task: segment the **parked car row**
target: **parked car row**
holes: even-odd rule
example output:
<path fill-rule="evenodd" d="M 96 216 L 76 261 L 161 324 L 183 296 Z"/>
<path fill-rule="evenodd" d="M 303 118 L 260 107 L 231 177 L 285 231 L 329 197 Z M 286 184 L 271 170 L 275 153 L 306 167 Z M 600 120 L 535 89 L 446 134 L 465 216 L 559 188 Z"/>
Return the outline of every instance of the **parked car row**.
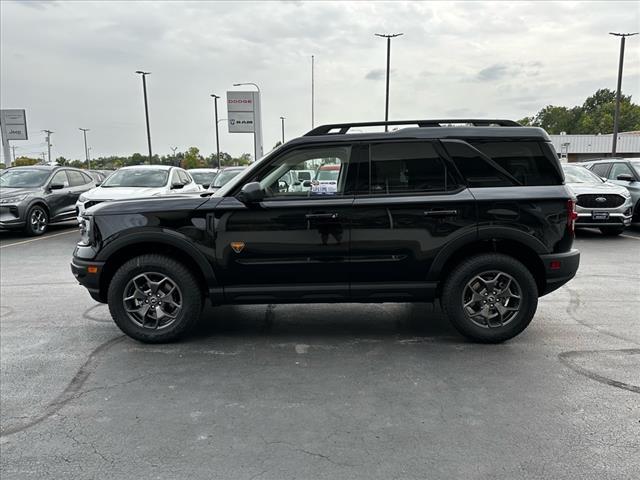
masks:
<path fill-rule="evenodd" d="M 191 194 L 207 190 L 216 191 L 246 167 L 230 167 L 219 169 L 199 169 L 185 170 L 179 167 L 159 165 L 141 165 L 120 168 L 116 171 L 94 170 L 84 170 L 62 166 L 37 165 L 25 167 L 13 167 L 0 173 L 0 230 L 23 230 L 29 235 L 42 235 L 50 224 L 80 218 L 86 209 L 105 201 L 166 195 Z"/>

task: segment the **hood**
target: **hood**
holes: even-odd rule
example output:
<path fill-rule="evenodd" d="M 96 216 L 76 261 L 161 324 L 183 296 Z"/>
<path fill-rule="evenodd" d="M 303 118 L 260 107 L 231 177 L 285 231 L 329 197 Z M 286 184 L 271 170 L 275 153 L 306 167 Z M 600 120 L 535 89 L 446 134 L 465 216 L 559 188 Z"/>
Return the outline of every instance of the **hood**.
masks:
<path fill-rule="evenodd" d="M 602 183 L 592 182 L 594 183 L 568 183 L 566 184 L 575 195 L 586 194 L 618 194 L 623 195 L 628 192 L 626 188 L 618 185 L 606 182 Z"/>
<path fill-rule="evenodd" d="M 129 199 L 117 201 L 101 203 L 92 207 L 87 210 L 90 214 L 97 215 L 113 215 L 147 213 L 159 212 L 178 211 L 182 212 L 196 209 L 204 203 L 209 202 L 209 205 L 215 205 L 222 199 L 208 196 L 202 196 L 202 192 L 193 192 L 193 194 L 175 195 L 165 195 L 147 198 Z"/>
<path fill-rule="evenodd" d="M 4 198 L 27 194 L 31 194 L 41 192 L 42 187 L 29 187 L 25 188 L 0 188 L 0 198 Z"/>
<path fill-rule="evenodd" d="M 137 198 L 146 198 L 165 191 L 165 187 L 144 188 L 142 187 L 97 187 L 83 194 L 84 197 L 89 200 L 115 200 Z"/>

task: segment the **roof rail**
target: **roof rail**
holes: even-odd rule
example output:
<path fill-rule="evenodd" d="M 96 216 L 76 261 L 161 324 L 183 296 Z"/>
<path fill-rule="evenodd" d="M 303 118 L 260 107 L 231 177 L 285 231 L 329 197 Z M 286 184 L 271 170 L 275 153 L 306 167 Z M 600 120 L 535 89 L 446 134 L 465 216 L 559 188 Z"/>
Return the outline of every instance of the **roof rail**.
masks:
<path fill-rule="evenodd" d="M 346 134 L 351 129 L 357 127 L 385 126 L 404 125 L 408 126 L 412 125 L 416 125 L 421 128 L 428 127 L 439 127 L 453 125 L 492 126 L 515 127 L 522 126 L 513 120 L 495 119 L 428 119 L 426 120 L 381 121 L 375 122 L 360 122 L 352 123 L 330 124 L 319 126 L 306 133 L 304 136 L 314 136 L 336 134 Z"/>

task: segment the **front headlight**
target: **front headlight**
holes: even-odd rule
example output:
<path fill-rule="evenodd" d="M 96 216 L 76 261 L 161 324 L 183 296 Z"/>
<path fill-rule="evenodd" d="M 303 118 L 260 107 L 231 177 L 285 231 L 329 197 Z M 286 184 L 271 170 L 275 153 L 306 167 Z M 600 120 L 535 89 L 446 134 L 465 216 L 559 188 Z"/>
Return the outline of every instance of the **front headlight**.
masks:
<path fill-rule="evenodd" d="M 79 202 L 83 203 L 87 201 L 88 200 L 86 196 L 83 194 L 81 194 L 78 199 Z"/>
<path fill-rule="evenodd" d="M 0 204 L 9 204 L 18 203 L 25 199 L 28 195 L 29 194 L 23 194 L 21 195 L 15 195 L 10 197 L 6 197 L 0 198 Z"/>
<path fill-rule="evenodd" d="M 80 220 L 79 225 L 81 237 L 80 238 L 80 244 L 88 246 L 92 244 L 93 238 L 93 216 L 83 216 Z"/>
<path fill-rule="evenodd" d="M 631 195 L 629 191 L 625 189 L 621 194 L 623 197 L 627 198 L 631 198 Z"/>

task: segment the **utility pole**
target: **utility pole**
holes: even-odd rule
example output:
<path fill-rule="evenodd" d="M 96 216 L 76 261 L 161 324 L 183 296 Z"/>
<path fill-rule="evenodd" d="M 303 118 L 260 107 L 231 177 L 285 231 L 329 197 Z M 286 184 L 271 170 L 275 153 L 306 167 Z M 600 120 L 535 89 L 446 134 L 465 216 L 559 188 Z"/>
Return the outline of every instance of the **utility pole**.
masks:
<path fill-rule="evenodd" d="M 281 116 L 280 118 L 281 120 L 281 124 L 282 140 L 282 144 L 286 143 L 285 142 L 285 117 Z"/>
<path fill-rule="evenodd" d="M 46 162 L 46 152 L 41 152 L 42 159 L 43 163 Z"/>
<path fill-rule="evenodd" d="M 315 95 L 314 88 L 314 55 L 312 55 L 311 58 L 311 127 L 314 128 L 314 93 Z"/>
<path fill-rule="evenodd" d="M 15 156 L 15 151 L 17 147 L 16 146 L 12 146 L 10 147 L 12 150 L 12 159 L 15 164 L 16 154 Z"/>
<path fill-rule="evenodd" d="M 209 94 L 214 100 L 214 114 L 215 126 L 216 148 L 216 168 L 220 169 L 220 149 L 219 144 L 218 115 L 217 102 L 220 97 L 214 94 Z"/>
<path fill-rule="evenodd" d="M 151 73 L 139 70 L 139 71 L 134 72 L 142 76 L 143 89 L 145 112 L 146 124 L 148 145 L 149 159 L 149 164 L 152 164 L 152 150 L 151 143 L 150 128 L 149 117 L 147 96 L 146 81 L 146 76 Z"/>
<path fill-rule="evenodd" d="M 87 143 L 87 139 L 86 132 L 90 130 L 91 129 L 83 128 L 78 128 L 83 132 L 84 140 L 85 156 L 87 164 L 87 169 L 90 169 L 90 163 L 88 150 Z"/>
<path fill-rule="evenodd" d="M 178 166 L 177 162 L 176 161 L 176 152 L 178 147 L 170 147 L 171 151 L 172 149 L 173 157 L 173 162 L 174 166 Z"/>
<path fill-rule="evenodd" d="M 391 39 L 400 36 L 404 33 L 398 33 L 396 34 L 375 34 L 375 36 L 381 37 L 387 39 L 387 53 L 386 76 L 386 85 L 385 108 L 385 122 L 388 122 L 389 114 L 389 92 L 390 70 L 390 59 Z M 385 125 L 385 132 L 388 132 L 388 127 L 389 126 Z"/>
<path fill-rule="evenodd" d="M 614 124 L 612 148 L 612 156 L 616 156 L 617 144 L 617 140 L 619 129 L 620 106 L 621 98 L 621 90 L 624 54 L 626 37 L 637 35 L 639 32 L 629 33 L 622 33 L 608 32 L 611 35 L 620 37 L 620 46 L 619 63 L 617 84 L 616 99 L 614 120 Z"/>
<path fill-rule="evenodd" d="M 48 150 L 48 163 L 51 164 L 51 146 L 50 137 L 52 133 L 55 133 L 53 131 L 47 130 L 42 130 L 42 132 L 46 133 L 46 139 Z"/>

